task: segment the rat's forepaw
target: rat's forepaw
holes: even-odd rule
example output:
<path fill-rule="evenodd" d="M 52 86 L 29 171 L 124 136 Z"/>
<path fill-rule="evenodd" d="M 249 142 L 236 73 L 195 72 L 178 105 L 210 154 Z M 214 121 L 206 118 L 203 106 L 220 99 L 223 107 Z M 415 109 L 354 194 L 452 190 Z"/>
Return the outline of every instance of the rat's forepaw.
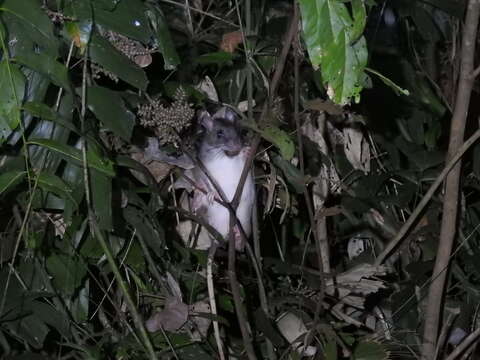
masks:
<path fill-rule="evenodd" d="M 212 205 L 214 202 L 216 198 L 218 198 L 216 191 L 210 191 L 206 194 L 206 198 L 209 205 Z"/>

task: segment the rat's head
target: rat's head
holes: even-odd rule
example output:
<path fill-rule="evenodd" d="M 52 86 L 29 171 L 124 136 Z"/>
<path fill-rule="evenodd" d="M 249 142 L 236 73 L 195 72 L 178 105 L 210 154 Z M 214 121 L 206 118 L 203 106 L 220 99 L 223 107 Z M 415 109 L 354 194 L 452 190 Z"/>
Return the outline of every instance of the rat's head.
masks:
<path fill-rule="evenodd" d="M 242 150 L 243 144 L 241 132 L 238 126 L 236 114 L 228 108 L 223 107 L 212 115 L 204 110 L 200 111 L 198 115 L 198 120 L 201 128 L 202 136 L 201 141 L 202 151 L 213 152 L 221 151 L 228 156 L 236 156 Z"/>

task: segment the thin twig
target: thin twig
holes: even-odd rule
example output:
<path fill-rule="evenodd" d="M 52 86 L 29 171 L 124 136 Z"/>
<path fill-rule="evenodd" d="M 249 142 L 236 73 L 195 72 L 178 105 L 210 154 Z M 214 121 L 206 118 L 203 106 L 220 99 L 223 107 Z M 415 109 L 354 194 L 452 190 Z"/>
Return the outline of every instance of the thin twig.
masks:
<path fill-rule="evenodd" d="M 193 11 L 219 21 L 227 24 L 237 28 L 239 27 L 238 25 L 231 22 L 220 17 L 216 16 L 212 14 L 196 8 L 189 6 L 188 5 L 189 10 Z M 181 7 L 185 7 L 185 5 L 172 0 L 160 0 L 163 2 Z"/>
<path fill-rule="evenodd" d="M 446 359 L 447 360 L 453 360 L 459 356 L 465 350 L 476 342 L 480 336 L 480 328 L 478 328 L 463 340 L 455 349 Z"/>
<path fill-rule="evenodd" d="M 448 163 L 432 184 L 415 209 L 393 239 L 389 242 L 385 249 L 380 253 L 375 262 L 375 265 L 379 265 L 383 263 L 393 250 L 398 246 L 420 214 L 431 199 L 438 188 L 442 183 L 447 175 L 464 154 L 480 137 L 480 128 L 467 140 Z"/>
<path fill-rule="evenodd" d="M 217 246 L 214 242 L 209 250 L 207 262 L 207 283 L 211 314 L 214 316 L 213 323 L 215 342 L 216 340 L 220 360 L 225 360 L 225 357 L 222 340 L 221 339 L 219 326 L 217 318 L 218 314 L 216 306 L 215 293 L 213 281 L 213 273 L 212 269 Z"/>

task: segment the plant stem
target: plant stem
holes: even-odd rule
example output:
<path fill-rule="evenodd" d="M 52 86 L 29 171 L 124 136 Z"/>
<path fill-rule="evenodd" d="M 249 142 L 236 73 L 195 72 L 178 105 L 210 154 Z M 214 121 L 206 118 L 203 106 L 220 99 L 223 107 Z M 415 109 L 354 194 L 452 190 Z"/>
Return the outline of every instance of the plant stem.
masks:
<path fill-rule="evenodd" d="M 444 291 L 448 272 L 444 271 L 448 266 L 456 232 L 460 176 L 461 172 L 461 161 L 459 160 L 446 177 L 441 229 L 436 259 L 432 276 L 437 280 L 430 285 L 426 310 L 421 358 L 426 360 L 430 360 L 434 357 L 442 307 Z M 450 138 L 447 156 L 448 160 L 452 159 L 463 144 L 465 127 L 473 84 L 472 74 L 474 69 L 474 63 L 475 45 L 480 7 L 480 0 L 470 0 L 467 7 L 462 38 L 461 60 L 460 77 L 450 131 Z"/>

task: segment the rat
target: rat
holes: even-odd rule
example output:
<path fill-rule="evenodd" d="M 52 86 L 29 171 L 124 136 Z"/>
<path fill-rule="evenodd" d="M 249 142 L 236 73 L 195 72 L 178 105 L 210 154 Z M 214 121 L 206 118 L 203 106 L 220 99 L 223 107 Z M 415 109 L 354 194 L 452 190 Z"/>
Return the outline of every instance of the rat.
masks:
<path fill-rule="evenodd" d="M 205 167 L 222 191 L 227 201 L 232 201 L 251 147 L 245 145 L 236 115 L 233 111 L 223 106 L 212 115 L 208 111 L 204 110 L 198 113 L 199 138 L 196 143 L 197 157 Z M 191 177 L 197 187 L 204 190 L 207 194 L 197 189 L 193 191 L 193 198 L 191 205 L 192 210 L 203 218 L 226 239 L 230 228 L 230 215 L 228 209 L 214 200 L 221 198 L 201 168 L 196 167 L 190 170 L 186 170 L 186 175 Z M 251 171 L 249 171 L 236 212 L 237 217 L 247 237 L 252 233 L 251 218 L 255 197 L 255 190 L 253 177 Z M 244 250 L 243 238 L 239 228 L 236 224 L 233 229 L 235 240 L 235 248 L 239 251 Z M 205 232 L 203 228 L 199 236 L 199 242 L 205 243 Z M 207 244 L 211 244 L 211 239 Z"/>

